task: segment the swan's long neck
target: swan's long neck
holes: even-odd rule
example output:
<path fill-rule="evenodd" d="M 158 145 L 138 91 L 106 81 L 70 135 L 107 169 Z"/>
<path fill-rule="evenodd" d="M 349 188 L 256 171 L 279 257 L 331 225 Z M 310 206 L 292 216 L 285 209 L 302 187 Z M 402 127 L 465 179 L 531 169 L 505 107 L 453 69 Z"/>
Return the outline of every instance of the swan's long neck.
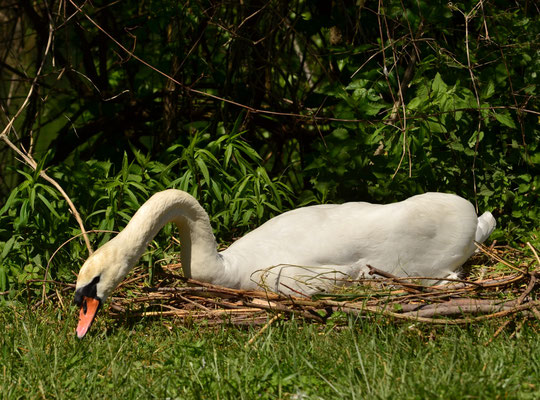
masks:
<path fill-rule="evenodd" d="M 126 250 L 125 255 L 129 270 L 134 266 L 143 254 L 149 243 L 166 223 L 173 222 L 178 226 L 180 232 L 181 246 L 181 260 L 185 276 L 197 279 L 202 279 L 212 282 L 223 273 L 223 263 L 217 251 L 217 245 L 213 234 L 208 215 L 195 198 L 183 191 L 171 189 L 156 194 L 149 199 L 134 215 L 124 230 L 114 238 L 115 245 Z"/>

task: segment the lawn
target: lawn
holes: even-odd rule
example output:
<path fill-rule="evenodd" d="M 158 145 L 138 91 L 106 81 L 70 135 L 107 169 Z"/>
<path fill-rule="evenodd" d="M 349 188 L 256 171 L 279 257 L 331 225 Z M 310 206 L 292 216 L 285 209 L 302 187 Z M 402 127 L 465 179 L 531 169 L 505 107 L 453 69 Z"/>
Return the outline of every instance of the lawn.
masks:
<path fill-rule="evenodd" d="M 246 347 L 260 327 L 242 328 L 227 326 L 186 325 L 172 320 L 146 319 L 133 324 L 115 321 L 103 312 L 85 340 L 75 338 L 76 312 L 74 307 L 61 308 L 52 305 L 33 311 L 21 306 L 0 306 L 1 391 L 3 399 L 31 398 L 62 399 L 84 398 L 231 399 L 459 399 L 465 398 L 484 399 L 540 399 L 540 340 L 538 320 L 510 325 L 486 345 L 503 321 L 463 327 L 435 327 L 409 323 L 399 324 L 380 318 L 348 321 L 344 326 L 307 324 L 299 320 L 277 321 Z"/>

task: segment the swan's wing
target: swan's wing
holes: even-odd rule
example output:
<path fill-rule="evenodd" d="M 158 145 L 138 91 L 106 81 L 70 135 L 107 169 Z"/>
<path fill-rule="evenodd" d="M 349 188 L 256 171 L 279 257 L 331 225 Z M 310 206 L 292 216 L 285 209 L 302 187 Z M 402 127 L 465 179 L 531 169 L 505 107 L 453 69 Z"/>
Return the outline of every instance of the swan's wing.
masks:
<path fill-rule="evenodd" d="M 478 219 L 472 203 L 455 195 L 436 193 L 426 193 L 401 202 L 385 205 L 375 205 L 367 203 L 348 203 L 340 205 L 308 207 L 291 211 L 272 219 L 233 244 L 221 254 L 230 261 L 231 268 L 249 275 L 256 271 L 283 265 L 297 266 L 307 270 L 297 271 L 304 274 L 313 269 L 312 275 L 318 275 L 320 267 L 331 268 L 335 266 L 336 271 L 355 276 L 369 265 L 399 276 L 418 276 L 445 277 L 456 270 L 475 251 L 474 241 L 480 221 L 489 220 L 486 216 Z M 279 268 L 281 280 L 285 272 L 298 272 L 293 268 Z M 491 232 L 487 229 L 486 236 Z"/>

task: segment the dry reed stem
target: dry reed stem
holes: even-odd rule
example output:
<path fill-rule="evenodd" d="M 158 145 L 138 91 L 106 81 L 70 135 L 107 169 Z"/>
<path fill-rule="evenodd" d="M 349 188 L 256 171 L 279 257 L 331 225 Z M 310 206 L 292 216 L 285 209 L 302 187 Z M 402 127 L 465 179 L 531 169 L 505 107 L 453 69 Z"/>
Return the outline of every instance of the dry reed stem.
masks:
<path fill-rule="evenodd" d="M 245 344 L 244 348 L 247 348 L 259 337 L 268 329 L 270 325 L 278 319 L 282 317 L 282 313 L 278 313 L 267 322 L 250 340 Z"/>

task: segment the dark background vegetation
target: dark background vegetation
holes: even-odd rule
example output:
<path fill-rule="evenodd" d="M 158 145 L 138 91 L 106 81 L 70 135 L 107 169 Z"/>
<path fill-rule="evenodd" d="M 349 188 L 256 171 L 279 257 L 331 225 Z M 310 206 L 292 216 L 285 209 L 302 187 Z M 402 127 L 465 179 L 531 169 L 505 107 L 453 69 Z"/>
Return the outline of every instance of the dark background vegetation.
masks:
<path fill-rule="evenodd" d="M 311 203 L 359 200 L 390 203 L 424 191 L 454 192 L 471 200 L 480 211 L 492 210 L 500 227 L 493 237 L 513 244 L 538 240 L 539 134 L 538 90 L 540 21 L 538 3 L 531 1 L 461 1 L 452 3 L 422 0 L 292 1 L 160 1 L 2 0 L 0 12 L 0 116 L 2 131 L 0 156 L 0 292 L 14 296 L 34 279 L 72 280 L 87 252 L 80 236 L 60 249 L 49 265 L 50 258 L 62 243 L 81 232 L 64 198 L 44 175 L 56 181 L 73 201 L 87 229 L 121 230 L 135 209 L 154 192 L 171 186 L 194 193 L 210 214 L 219 240 L 227 242 L 283 210 Z M 166 244 L 173 227 L 167 227 L 144 259 L 150 266 L 173 252 Z M 90 236 L 94 247 L 111 237 L 107 232 Z"/>

